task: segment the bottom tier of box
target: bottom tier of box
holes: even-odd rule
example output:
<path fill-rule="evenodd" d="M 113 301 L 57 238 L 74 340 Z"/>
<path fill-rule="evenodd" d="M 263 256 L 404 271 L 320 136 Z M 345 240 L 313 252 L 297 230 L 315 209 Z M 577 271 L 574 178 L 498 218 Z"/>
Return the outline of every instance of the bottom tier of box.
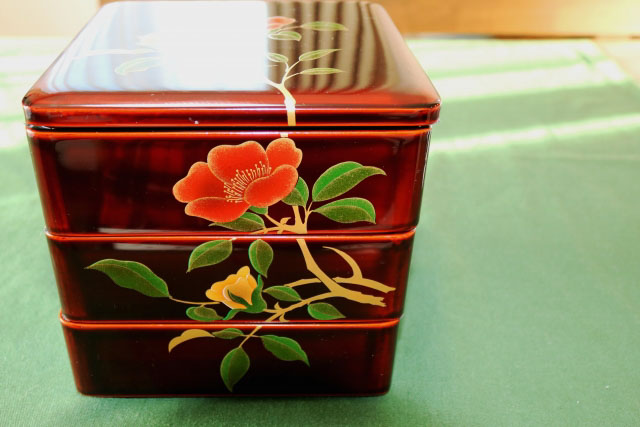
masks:
<path fill-rule="evenodd" d="M 61 316 L 61 320 L 77 387 L 83 394 L 113 396 L 192 395 L 369 395 L 386 393 L 390 387 L 398 319 L 373 322 L 335 323 L 270 323 L 222 322 L 197 324 L 191 323 L 98 323 L 70 321 Z"/>

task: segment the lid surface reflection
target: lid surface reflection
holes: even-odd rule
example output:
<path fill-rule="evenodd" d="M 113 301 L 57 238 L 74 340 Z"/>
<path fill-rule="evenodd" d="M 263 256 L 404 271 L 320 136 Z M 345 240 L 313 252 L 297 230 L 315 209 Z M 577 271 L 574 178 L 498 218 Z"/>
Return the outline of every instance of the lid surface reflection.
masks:
<path fill-rule="evenodd" d="M 89 126 L 133 126 L 144 121 L 148 125 L 220 124 L 225 125 L 282 125 L 367 124 L 389 121 L 393 124 L 427 124 L 437 117 L 438 95 L 383 9 L 379 5 L 351 2 L 263 2 L 245 1 L 223 2 L 168 2 L 115 2 L 104 6 L 25 97 L 27 120 L 32 125 Z M 156 110 L 150 123 L 144 113 L 135 120 L 126 117 L 136 109 L 173 109 L 164 113 Z"/>

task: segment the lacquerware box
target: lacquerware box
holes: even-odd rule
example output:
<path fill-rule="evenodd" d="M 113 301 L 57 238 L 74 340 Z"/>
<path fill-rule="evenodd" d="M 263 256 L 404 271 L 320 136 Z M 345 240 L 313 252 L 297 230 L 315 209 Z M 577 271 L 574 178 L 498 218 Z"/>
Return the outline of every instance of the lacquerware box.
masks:
<path fill-rule="evenodd" d="M 440 102 L 437 93 L 381 6 L 364 2 L 167 2 L 117 2 L 103 7 L 26 95 L 23 101 L 32 156 L 47 227 L 47 235 L 62 307 L 60 315 L 78 391 L 96 395 L 380 394 L 390 386 L 397 327 L 402 314 L 415 227 L 418 221 L 431 125 L 437 120 Z"/>

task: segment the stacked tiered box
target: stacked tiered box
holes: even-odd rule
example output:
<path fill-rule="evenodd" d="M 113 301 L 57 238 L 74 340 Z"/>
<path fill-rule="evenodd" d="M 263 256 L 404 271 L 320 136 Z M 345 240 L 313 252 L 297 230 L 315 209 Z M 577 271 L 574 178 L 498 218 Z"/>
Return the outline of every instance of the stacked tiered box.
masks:
<path fill-rule="evenodd" d="M 383 9 L 371 3 L 347 3 L 236 2 L 127 2 L 105 5 L 24 98 L 27 129 L 46 222 L 48 239 L 62 305 L 61 318 L 78 390 L 96 395 L 237 394 L 379 394 L 389 389 L 398 322 L 402 314 L 415 226 L 418 221 L 430 128 L 439 115 L 439 97 Z"/>

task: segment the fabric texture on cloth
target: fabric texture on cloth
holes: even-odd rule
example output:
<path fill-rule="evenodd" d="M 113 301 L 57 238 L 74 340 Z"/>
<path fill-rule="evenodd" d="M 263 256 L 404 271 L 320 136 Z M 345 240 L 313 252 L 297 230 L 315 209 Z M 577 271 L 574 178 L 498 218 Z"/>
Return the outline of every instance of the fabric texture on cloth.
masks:
<path fill-rule="evenodd" d="M 59 303 L 43 229 L 43 221 L 19 105 L 22 95 L 64 46 L 64 39 L 0 40 L 0 194 L 2 338 L 0 345 L 0 422 L 4 425 L 379 425 L 640 425 L 640 88 L 590 41 L 512 41 L 481 39 L 409 39 L 409 43 L 444 98 L 440 122 L 434 128 L 420 223 L 417 233 L 391 392 L 385 396 L 368 398 L 91 398 L 76 393 L 58 318 Z"/>

